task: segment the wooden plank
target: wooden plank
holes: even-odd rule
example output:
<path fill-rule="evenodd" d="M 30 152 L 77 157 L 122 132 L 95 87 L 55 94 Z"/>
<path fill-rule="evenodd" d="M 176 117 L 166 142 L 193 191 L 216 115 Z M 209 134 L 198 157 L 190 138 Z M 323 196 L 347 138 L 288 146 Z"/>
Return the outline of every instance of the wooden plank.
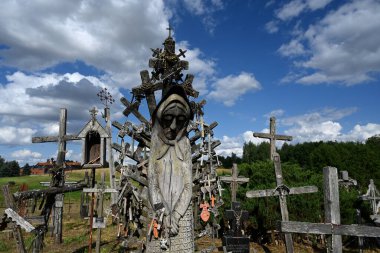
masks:
<path fill-rule="evenodd" d="M 135 116 L 138 119 L 143 123 L 149 126 L 149 122 L 137 109 L 133 107 L 132 109 L 132 104 L 124 97 L 123 97 L 119 100 L 127 107 L 123 112 L 124 115 L 127 116 L 129 115 L 129 112 L 132 112 Z"/>
<path fill-rule="evenodd" d="M 280 157 L 278 153 L 274 152 L 273 155 L 274 164 L 275 170 L 277 188 L 283 186 L 283 180 Z M 279 198 L 282 221 L 289 221 L 289 216 L 286 197 L 285 195 L 280 195 Z M 286 252 L 289 253 L 293 253 L 294 251 L 292 236 L 290 233 L 285 233 L 284 236 L 285 236 L 285 240 Z"/>
<path fill-rule="evenodd" d="M 16 223 L 12 223 L 12 227 L 13 235 L 16 241 L 18 253 L 27 253 L 24 242 L 20 227 L 17 226 Z M 6 207 L 10 208 L 14 210 L 15 210 L 16 206 L 15 201 L 11 193 L 10 194 L 9 186 L 7 185 L 3 185 L 2 188 L 4 199 L 4 200 Z"/>
<path fill-rule="evenodd" d="M 29 222 L 24 219 L 17 213 L 12 209 L 11 208 L 7 208 L 4 212 L 5 212 L 7 216 L 11 218 L 13 222 L 14 222 L 22 228 L 29 233 L 36 229 L 35 228 L 35 227 L 29 223 Z"/>
<path fill-rule="evenodd" d="M 246 192 L 246 196 L 249 198 L 255 198 L 266 197 L 279 196 L 279 192 L 274 189 L 267 189 L 263 190 L 253 190 Z M 318 192 L 318 188 L 315 186 L 306 186 L 302 187 L 294 187 L 289 189 L 289 192 L 285 192 L 285 195 L 295 195 L 307 193 L 313 193 Z"/>
<path fill-rule="evenodd" d="M 313 223 L 303 222 L 287 221 L 277 222 L 277 229 L 281 232 L 294 233 L 313 234 L 336 235 L 342 236 L 340 235 L 363 237 L 380 237 L 380 227 L 372 226 L 368 226 L 355 224 L 351 225 L 342 225 L 323 223 Z"/>
<path fill-rule="evenodd" d="M 338 176 L 337 169 L 333 167 L 324 167 L 323 170 L 324 194 L 325 219 L 325 223 L 337 224 L 341 223 L 340 217 L 339 196 L 339 191 Z M 328 237 L 328 242 L 329 252 L 334 253 L 342 253 L 342 239 L 340 235 L 333 235 Z"/>

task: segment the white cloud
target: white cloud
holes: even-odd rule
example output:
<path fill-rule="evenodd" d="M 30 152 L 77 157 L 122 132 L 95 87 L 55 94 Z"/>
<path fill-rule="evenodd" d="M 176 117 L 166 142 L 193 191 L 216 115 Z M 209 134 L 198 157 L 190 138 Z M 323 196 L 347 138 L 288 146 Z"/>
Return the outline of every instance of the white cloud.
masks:
<path fill-rule="evenodd" d="M 222 0 L 184 0 L 183 2 L 185 7 L 188 11 L 194 15 L 201 17 L 201 21 L 206 29 L 209 33 L 213 34 L 214 30 L 217 26 L 217 22 L 213 15 L 213 13 L 223 9 L 224 5 Z"/>
<path fill-rule="evenodd" d="M 15 145 L 31 144 L 32 135 L 34 135 L 37 131 L 30 128 L 19 128 L 8 126 L 4 126 L 6 127 L 0 127 L 0 144 Z"/>
<path fill-rule="evenodd" d="M 42 154 L 38 152 L 34 152 L 30 150 L 26 149 L 21 149 L 23 150 L 18 150 L 11 153 L 11 157 L 12 157 L 16 159 L 27 159 L 31 158 L 38 159 L 42 157 Z"/>
<path fill-rule="evenodd" d="M 305 50 L 303 45 L 299 40 L 295 39 L 293 39 L 287 44 L 283 44 L 278 50 L 279 53 L 283 56 L 291 57 L 298 56 L 305 54 Z"/>
<path fill-rule="evenodd" d="M 289 2 L 276 11 L 276 17 L 283 21 L 289 20 L 294 18 L 298 16 L 303 12 L 308 11 L 314 11 L 323 8 L 333 0 L 294 0 L 290 2 Z"/>
<path fill-rule="evenodd" d="M 216 80 L 212 85 L 213 90 L 206 96 L 212 99 L 223 102 L 226 106 L 230 106 L 234 105 L 237 99 L 241 96 L 250 91 L 255 91 L 261 89 L 261 84 L 257 81 L 252 73 L 241 72 L 238 76 L 230 75 L 220 79 Z"/>
<path fill-rule="evenodd" d="M 275 116 L 273 117 L 279 117 L 281 116 L 286 112 L 282 109 L 277 109 L 275 110 L 274 110 L 264 115 L 267 119 L 268 118 Z"/>
<path fill-rule="evenodd" d="M 61 1 L 52 5 L 49 1 L 27 2 L 29 3 L 7 0 L 3 0 L 0 5 L 0 44 L 9 46 L 7 50 L 0 50 L 3 64 L 20 68 L 26 70 L 39 70 L 53 66 L 63 61 L 73 62 L 79 59 L 99 69 L 106 71 L 113 79 L 126 84 L 131 84 L 125 80 L 131 81 L 139 80 L 138 73 L 143 67 L 147 67 L 150 54 L 149 48 L 161 45 L 167 33 L 168 21 L 168 14 L 165 9 L 163 1 L 159 0 L 147 1 L 120 1 L 116 0 L 106 1 Z"/>
<path fill-rule="evenodd" d="M 290 127 L 286 130 L 284 134 L 293 136 L 294 142 L 317 141 L 327 141 L 331 140 L 333 141 L 346 140 L 346 136 L 341 132 L 344 129 L 338 121 L 339 120 L 352 114 L 358 109 L 354 108 L 345 108 L 340 110 L 333 108 L 326 108 L 319 111 L 308 113 L 301 115 L 280 119 L 279 122 L 284 126 Z"/>
<path fill-rule="evenodd" d="M 271 22 L 267 22 L 265 25 L 265 29 L 266 29 L 268 33 L 273 34 L 278 32 L 279 31 L 278 22 L 276 21 L 269 21 Z"/>
<path fill-rule="evenodd" d="M 282 45 L 279 51 L 282 55 L 291 57 L 300 56 L 304 57 L 304 52 L 307 51 L 309 56 L 296 61 L 296 67 L 301 67 L 309 72 L 296 80 L 296 82 L 303 84 L 337 83 L 347 85 L 353 85 L 373 80 L 372 74 L 380 73 L 380 35 L 378 32 L 380 29 L 380 21 L 379 17 L 380 9 L 380 2 L 373 0 L 357 0 L 344 4 L 334 11 L 329 12 L 323 19 L 312 25 L 310 25 L 306 31 L 292 39 L 288 44 Z M 309 2 L 314 9 L 320 6 L 314 2 Z"/>
<path fill-rule="evenodd" d="M 364 141 L 370 137 L 380 134 L 380 124 L 369 123 L 365 125 L 355 125 L 353 129 L 345 135 L 341 137 L 343 141 Z"/>

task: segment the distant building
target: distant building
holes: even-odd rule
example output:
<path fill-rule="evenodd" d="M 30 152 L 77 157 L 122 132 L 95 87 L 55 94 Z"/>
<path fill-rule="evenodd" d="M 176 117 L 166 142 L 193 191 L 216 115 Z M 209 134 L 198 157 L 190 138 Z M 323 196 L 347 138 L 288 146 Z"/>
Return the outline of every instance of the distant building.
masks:
<path fill-rule="evenodd" d="M 31 175 L 38 175 L 45 174 L 49 173 L 49 170 L 55 167 L 55 163 L 54 159 L 49 159 L 45 162 L 39 162 L 33 166 L 31 168 Z M 65 162 L 66 168 L 66 170 L 72 170 L 81 169 L 82 167 L 80 162 L 71 161 L 67 161 Z"/>

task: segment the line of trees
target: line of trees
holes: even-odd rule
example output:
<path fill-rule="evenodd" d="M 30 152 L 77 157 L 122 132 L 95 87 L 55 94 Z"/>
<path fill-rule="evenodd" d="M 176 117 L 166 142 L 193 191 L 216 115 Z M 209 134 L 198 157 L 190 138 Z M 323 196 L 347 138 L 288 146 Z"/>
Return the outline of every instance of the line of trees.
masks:
<path fill-rule="evenodd" d="M 20 167 L 17 161 L 5 161 L 5 159 L 0 156 L 0 177 L 13 177 L 20 176 Z M 30 167 L 28 164 L 27 168 L 28 166 L 26 173 L 29 173 L 30 175 Z M 24 174 L 24 175 L 28 175 L 29 174 Z M 25 171 L 23 172 L 25 173 Z"/>

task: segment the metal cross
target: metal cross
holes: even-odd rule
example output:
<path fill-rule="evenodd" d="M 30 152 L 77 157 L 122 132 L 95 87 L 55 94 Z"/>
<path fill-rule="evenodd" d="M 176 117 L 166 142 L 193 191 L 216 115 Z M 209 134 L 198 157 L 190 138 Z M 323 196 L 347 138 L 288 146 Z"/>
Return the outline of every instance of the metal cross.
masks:
<path fill-rule="evenodd" d="M 103 104 L 104 104 L 107 109 L 109 103 L 110 104 L 111 104 L 115 102 L 115 101 L 112 97 L 111 93 L 106 89 L 108 88 L 103 88 L 99 93 L 98 91 L 97 95 L 100 99 Z"/>

